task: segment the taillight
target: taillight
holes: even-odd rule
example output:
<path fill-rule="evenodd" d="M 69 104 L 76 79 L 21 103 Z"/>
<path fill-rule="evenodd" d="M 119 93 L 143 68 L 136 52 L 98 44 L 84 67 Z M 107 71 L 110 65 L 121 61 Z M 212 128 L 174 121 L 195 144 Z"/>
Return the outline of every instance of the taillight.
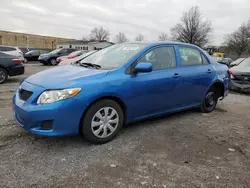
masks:
<path fill-rule="evenodd" d="M 234 77 L 232 73 L 232 71 L 228 70 L 228 71 L 229 76 L 232 80 Z"/>
<path fill-rule="evenodd" d="M 24 62 L 20 59 L 14 58 L 16 59 L 12 59 L 12 61 L 20 63 Z"/>

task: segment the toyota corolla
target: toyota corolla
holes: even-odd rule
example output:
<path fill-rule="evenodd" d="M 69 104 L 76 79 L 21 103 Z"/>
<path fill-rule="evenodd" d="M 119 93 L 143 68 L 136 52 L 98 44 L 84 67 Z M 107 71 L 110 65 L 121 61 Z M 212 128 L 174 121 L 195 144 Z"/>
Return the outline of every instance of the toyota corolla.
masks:
<path fill-rule="evenodd" d="M 35 134 L 47 136 L 59 136 L 76 134 L 81 133 L 89 142 L 101 144 L 105 143 L 113 139 L 121 129 L 123 125 L 143 119 L 159 116 L 172 112 L 180 111 L 192 108 L 198 108 L 205 113 L 211 112 L 215 109 L 218 99 L 222 99 L 227 96 L 230 79 L 228 68 L 224 65 L 217 63 L 199 47 L 189 44 L 169 42 L 159 42 L 155 43 L 126 43 L 114 45 L 101 50 L 85 58 L 76 64 L 69 65 L 51 69 L 40 72 L 29 77 L 22 82 L 13 98 L 13 104 L 14 116 L 19 125 L 28 131 Z"/>

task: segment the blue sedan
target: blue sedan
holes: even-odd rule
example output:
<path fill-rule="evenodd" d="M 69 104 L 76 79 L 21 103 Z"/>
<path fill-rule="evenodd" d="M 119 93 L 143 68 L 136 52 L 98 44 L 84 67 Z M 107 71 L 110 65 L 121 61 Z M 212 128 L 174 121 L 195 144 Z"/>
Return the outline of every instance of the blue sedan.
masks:
<path fill-rule="evenodd" d="M 216 62 L 200 48 L 191 44 L 168 42 L 160 42 L 156 43 L 126 43 L 113 45 L 97 52 L 74 64 L 51 69 L 32 75 L 22 82 L 13 98 L 13 107 L 15 119 L 19 125 L 29 132 L 40 135 L 49 136 L 57 136 L 77 134 L 80 133 L 90 142 L 100 144 L 105 143 L 113 139 L 121 129 L 123 125 L 140 120 L 197 107 L 204 113 L 209 113 L 215 109 L 218 99 L 223 99 L 228 93 L 228 88 L 230 80 L 230 74 L 227 67 Z"/>

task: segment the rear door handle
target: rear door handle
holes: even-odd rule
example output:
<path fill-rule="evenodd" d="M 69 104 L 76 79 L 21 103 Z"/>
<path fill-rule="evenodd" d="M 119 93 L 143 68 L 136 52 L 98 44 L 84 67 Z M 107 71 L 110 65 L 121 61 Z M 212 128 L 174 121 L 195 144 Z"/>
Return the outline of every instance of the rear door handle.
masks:
<path fill-rule="evenodd" d="M 206 72 L 210 74 L 212 73 L 212 70 L 210 69 L 209 68 Z"/>
<path fill-rule="evenodd" d="M 176 78 L 180 78 L 181 76 L 177 73 L 176 73 L 171 77 Z"/>

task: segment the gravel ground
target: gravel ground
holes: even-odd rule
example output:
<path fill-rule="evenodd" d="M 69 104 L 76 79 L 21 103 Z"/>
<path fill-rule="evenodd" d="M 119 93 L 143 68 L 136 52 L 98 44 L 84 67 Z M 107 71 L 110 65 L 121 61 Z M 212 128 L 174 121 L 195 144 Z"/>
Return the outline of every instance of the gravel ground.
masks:
<path fill-rule="evenodd" d="M 47 67 L 36 64 L 26 66 L 26 74 L 20 77 L 12 78 L 5 84 L 0 86 L 0 187 L 14 188 L 19 187 L 55 187 L 108 188 L 112 187 L 125 188 L 149 187 L 166 188 L 178 187 L 189 188 L 221 187 L 230 188 L 250 188 L 250 118 L 249 114 L 250 104 L 250 96 L 231 94 L 217 106 L 216 110 L 209 114 L 203 114 L 195 110 L 191 110 L 133 124 L 125 127 L 114 141 L 103 145 L 92 145 L 83 140 L 80 136 L 53 138 L 35 136 L 28 133 L 21 128 L 13 121 L 11 107 L 11 98 L 20 80 L 26 76 L 51 67 Z"/>

